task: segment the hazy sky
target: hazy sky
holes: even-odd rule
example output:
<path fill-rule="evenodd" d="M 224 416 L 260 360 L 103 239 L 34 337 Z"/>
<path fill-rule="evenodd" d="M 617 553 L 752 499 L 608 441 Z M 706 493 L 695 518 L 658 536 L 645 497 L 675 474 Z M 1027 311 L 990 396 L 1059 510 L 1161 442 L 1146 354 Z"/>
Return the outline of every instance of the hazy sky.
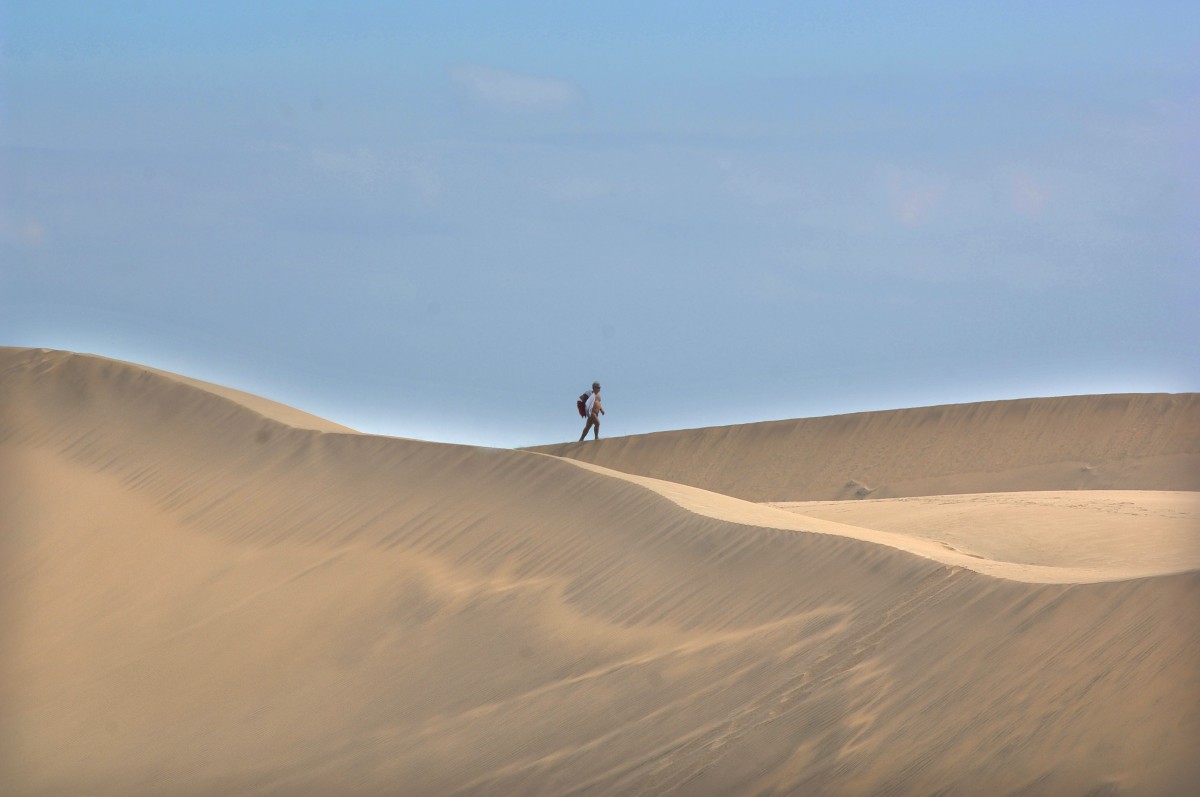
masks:
<path fill-rule="evenodd" d="M 1179 2 L 645 3 L 64 2 L 0 0 L 0 345 L 49 346 L 133 360 L 267 395 L 366 431 L 502 447 L 574 439 L 581 428 L 573 399 L 596 378 L 606 385 L 605 435 L 952 402 L 1074 393 L 1200 390 L 1200 4 Z"/>

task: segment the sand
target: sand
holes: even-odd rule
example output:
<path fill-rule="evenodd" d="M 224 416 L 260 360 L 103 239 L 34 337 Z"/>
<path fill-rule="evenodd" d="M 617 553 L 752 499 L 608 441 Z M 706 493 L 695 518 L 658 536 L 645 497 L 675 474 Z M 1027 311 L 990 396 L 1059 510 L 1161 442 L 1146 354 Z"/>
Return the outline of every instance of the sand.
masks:
<path fill-rule="evenodd" d="M 1200 490 L 1200 394 L 1123 394 L 1013 400 L 929 407 L 666 432 L 539 447 L 530 450 L 568 457 L 622 471 L 690 485 L 757 502 L 776 502 L 1048 490 Z"/>
<path fill-rule="evenodd" d="M 1200 569 L 1200 492 L 1110 491 L 1056 491 L 995 493 L 834 502 L 788 502 L 774 505 L 807 517 L 825 519 L 935 542 L 944 548 L 980 559 L 1057 568 L 1110 570 L 1116 579 Z"/>
<path fill-rule="evenodd" d="M 1049 476 L 1045 491 L 833 504 L 788 494 L 785 507 L 538 453 L 445 445 L 359 434 L 256 397 L 104 358 L 41 350 L 0 349 L 0 640 L 0 782 L 11 795 L 578 794 L 1191 794 L 1200 775 L 1200 577 L 1194 495 L 1144 479 L 1199 454 L 1149 431 L 1121 436 L 1127 471 L 1097 461 L 1116 491 L 1067 492 Z M 1187 430 L 1191 397 L 1120 397 L 1079 403 L 1076 429 L 1113 429 L 1112 409 Z M 1015 452 L 1038 444 L 1012 421 L 994 424 L 992 446 L 1012 453 L 1013 471 L 1059 461 L 1062 437 L 1049 436 L 1047 452 Z M 904 462 L 907 437 L 883 434 L 879 461 Z M 1032 404 L 1028 417 L 1069 413 Z M 700 451 L 719 431 L 696 432 Z"/>

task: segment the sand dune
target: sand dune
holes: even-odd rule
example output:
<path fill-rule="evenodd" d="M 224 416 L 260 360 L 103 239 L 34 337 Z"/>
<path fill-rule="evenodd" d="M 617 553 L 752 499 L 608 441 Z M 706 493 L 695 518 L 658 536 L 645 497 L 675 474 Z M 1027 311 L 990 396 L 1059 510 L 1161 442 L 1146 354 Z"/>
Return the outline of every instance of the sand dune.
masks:
<path fill-rule="evenodd" d="M 757 502 L 775 502 L 1042 490 L 1115 489 L 1200 491 L 1200 393 L 1078 396 L 964 404 L 666 432 L 538 447 L 531 450 L 577 459 L 621 471 L 690 485 Z"/>
<path fill-rule="evenodd" d="M 1200 569 L 1200 492 L 1106 491 L 1024 492 L 939 496 L 854 501 L 785 503 L 774 505 L 808 517 L 830 520 L 931 541 L 945 548 L 985 560 L 1113 574 L 1118 579 Z"/>
<path fill-rule="evenodd" d="M 228 399 L 265 417 L 297 428 L 351 433 L 355 430 L 272 400 L 231 388 L 152 368 L 143 368 L 147 371 L 200 389 L 206 392 Z M 55 353 L 47 351 L 44 355 L 52 359 L 65 353 Z"/>
<path fill-rule="evenodd" d="M 35 350 L 0 349 L 0 516 L 3 520 L 0 780 L 11 794 L 966 794 L 1186 794 L 1199 776 L 1200 572 L 1170 559 L 1180 540 L 1168 532 L 1158 562 L 1133 564 L 1118 550 L 1030 563 L 997 548 L 982 559 L 946 549 L 938 538 L 862 517 L 840 522 L 532 453 L 435 444 L 343 432 L 173 376 L 101 358 Z"/>
<path fill-rule="evenodd" d="M 581 467 L 646 487 L 694 513 L 739 524 L 790 531 L 836 535 L 884 545 L 947 564 L 1001 578 L 1032 583 L 1090 583 L 1200 570 L 1200 492 L 1097 491 L 1010 493 L 860 501 L 753 503 L 684 485 L 612 471 L 579 462 Z"/>

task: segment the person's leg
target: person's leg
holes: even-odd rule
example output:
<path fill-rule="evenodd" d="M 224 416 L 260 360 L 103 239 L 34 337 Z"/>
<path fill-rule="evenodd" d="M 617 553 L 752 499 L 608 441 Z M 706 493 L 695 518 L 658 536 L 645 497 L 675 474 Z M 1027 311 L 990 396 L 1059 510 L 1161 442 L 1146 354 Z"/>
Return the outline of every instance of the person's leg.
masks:
<path fill-rule="evenodd" d="M 593 420 L 590 416 L 587 421 L 579 439 L 579 442 L 582 442 L 586 437 L 587 432 L 589 431 L 593 423 Z"/>
<path fill-rule="evenodd" d="M 600 424 L 599 417 L 597 416 L 593 418 L 594 426 L 594 439 L 598 440 Z"/>

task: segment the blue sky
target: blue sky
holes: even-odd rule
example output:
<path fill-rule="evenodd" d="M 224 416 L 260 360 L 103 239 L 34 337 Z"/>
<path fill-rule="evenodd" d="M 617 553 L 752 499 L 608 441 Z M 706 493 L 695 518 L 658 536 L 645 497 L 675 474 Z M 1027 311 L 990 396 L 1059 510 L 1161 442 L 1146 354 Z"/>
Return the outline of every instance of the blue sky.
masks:
<path fill-rule="evenodd" d="M 0 10 L 0 344 L 66 348 L 134 360 L 264 394 L 370 432 L 508 447 L 575 438 L 574 398 L 595 378 L 606 383 L 605 435 L 940 403 L 1074 393 L 1200 390 L 1200 259 L 1197 145 L 1200 135 L 1200 11 L 1188 3 L 250 3 L 5 2 Z"/>

